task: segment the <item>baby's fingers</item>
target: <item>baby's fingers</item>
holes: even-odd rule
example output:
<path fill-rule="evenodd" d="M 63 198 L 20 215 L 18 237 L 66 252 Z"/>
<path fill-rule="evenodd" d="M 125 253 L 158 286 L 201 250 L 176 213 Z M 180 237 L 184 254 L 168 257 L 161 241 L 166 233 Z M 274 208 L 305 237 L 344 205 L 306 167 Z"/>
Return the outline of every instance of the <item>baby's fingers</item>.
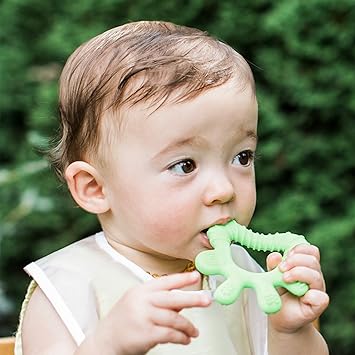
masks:
<path fill-rule="evenodd" d="M 325 282 L 321 272 L 307 267 L 299 266 L 287 271 L 283 275 L 283 280 L 289 283 L 299 281 L 303 282 L 309 285 L 309 289 L 315 289 L 325 291 Z"/>
<path fill-rule="evenodd" d="M 178 331 L 184 334 L 188 337 L 198 337 L 198 331 L 190 321 L 175 311 L 165 309 L 156 309 L 152 317 L 152 322 L 157 325 L 160 326 Z"/>
<path fill-rule="evenodd" d="M 313 255 L 304 254 L 293 253 L 293 254 L 288 256 L 280 265 L 280 270 L 284 272 L 293 268 L 301 265 L 312 269 L 320 271 L 320 266 L 319 259 L 318 259 Z"/>
<path fill-rule="evenodd" d="M 290 256 L 294 254 L 295 253 L 313 255 L 319 262 L 320 258 L 320 253 L 319 249 L 316 246 L 308 244 L 300 244 L 291 249 L 291 250 L 288 255 Z"/>
<path fill-rule="evenodd" d="M 279 266 L 280 270 L 285 273 L 283 275 L 283 280 L 287 282 L 291 282 L 300 281 L 307 283 L 310 287 L 318 290 L 325 291 L 325 282 L 321 271 L 321 267 L 319 261 L 319 257 L 318 248 L 311 246 L 303 245 L 298 247 L 300 247 L 304 253 L 295 252 L 296 248 L 295 247 L 294 252 L 289 254 L 286 259 Z M 305 253 L 307 251 L 310 253 Z"/>
<path fill-rule="evenodd" d="M 167 290 L 180 289 L 184 287 L 192 285 L 200 281 L 200 274 L 196 271 L 192 272 L 180 273 L 170 275 L 158 278 L 147 282 L 145 286 L 154 291 L 163 290 Z"/>
<path fill-rule="evenodd" d="M 280 253 L 274 252 L 268 255 L 266 260 L 267 268 L 269 271 L 272 270 L 279 265 L 279 264 L 282 260 L 282 256 Z"/>
<path fill-rule="evenodd" d="M 177 344 L 188 345 L 191 341 L 191 337 L 187 336 L 185 333 L 174 329 L 161 326 L 156 326 L 154 330 L 151 335 L 152 347 L 157 344 L 161 344 L 172 343 Z"/>
<path fill-rule="evenodd" d="M 303 312 L 306 318 L 312 321 L 319 317 L 324 311 L 327 307 L 329 303 L 329 296 L 324 292 L 315 289 L 311 289 L 303 296 L 300 299 L 304 306 L 303 308 Z"/>
<path fill-rule="evenodd" d="M 153 306 L 160 308 L 179 310 L 186 308 L 199 307 L 205 307 L 211 304 L 211 297 L 204 291 L 197 292 L 193 291 L 172 290 L 170 291 L 163 291 L 154 293 L 154 297 L 151 302 Z"/>

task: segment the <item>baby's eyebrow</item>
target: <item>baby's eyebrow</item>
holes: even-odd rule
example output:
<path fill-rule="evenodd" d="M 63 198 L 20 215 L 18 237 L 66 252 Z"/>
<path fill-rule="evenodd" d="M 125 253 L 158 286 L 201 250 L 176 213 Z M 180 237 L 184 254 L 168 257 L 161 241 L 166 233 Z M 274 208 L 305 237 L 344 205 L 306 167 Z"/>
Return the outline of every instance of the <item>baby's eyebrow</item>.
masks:
<path fill-rule="evenodd" d="M 258 137 L 256 131 L 255 131 L 251 129 L 240 129 L 238 130 L 233 132 L 229 138 L 230 139 L 229 142 L 233 142 L 233 143 L 246 139 L 246 138 L 254 140 L 256 144 L 258 141 Z"/>
<path fill-rule="evenodd" d="M 193 136 L 186 138 L 177 140 L 172 142 L 165 147 L 155 155 L 152 159 L 155 160 L 164 155 L 168 154 L 177 150 L 184 147 L 190 147 L 194 148 L 201 147 L 205 147 L 208 145 L 208 141 L 204 138 L 200 136 Z M 246 132 L 245 130 L 246 137 L 250 138 L 256 141 L 257 143 L 258 138 L 256 132 L 252 130 L 247 130 Z M 240 130 L 235 134 L 236 138 L 235 140 L 240 139 L 241 134 Z"/>
<path fill-rule="evenodd" d="M 246 131 L 246 135 L 248 138 L 252 138 L 253 139 L 257 142 L 258 141 L 258 137 L 255 131 L 251 130 L 247 130 L 249 131 Z"/>
<path fill-rule="evenodd" d="M 192 136 L 194 137 L 190 137 L 182 139 L 177 140 L 172 142 L 165 147 L 154 156 L 153 159 L 154 160 L 161 156 L 187 146 L 190 147 L 202 147 L 207 145 L 208 143 L 206 139 L 202 137 L 198 136 Z"/>

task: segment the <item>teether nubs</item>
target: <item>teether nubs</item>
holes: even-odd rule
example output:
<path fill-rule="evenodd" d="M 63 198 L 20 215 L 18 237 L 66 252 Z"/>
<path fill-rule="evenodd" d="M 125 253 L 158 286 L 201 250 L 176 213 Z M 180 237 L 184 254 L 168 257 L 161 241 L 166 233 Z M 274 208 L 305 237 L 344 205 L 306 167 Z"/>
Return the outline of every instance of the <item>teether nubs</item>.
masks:
<path fill-rule="evenodd" d="M 231 243 L 237 243 L 257 251 L 274 251 L 283 252 L 283 258 L 285 258 L 290 249 L 299 244 L 309 244 L 303 236 L 290 233 L 279 233 L 264 235 L 252 231 L 233 220 L 224 225 L 216 225 L 208 229 L 207 234 L 210 243 L 214 249 L 201 252 L 195 259 L 195 265 L 200 272 L 206 275 L 222 275 L 227 279 L 220 285 L 216 289 L 214 295 L 215 300 L 221 304 L 226 305 L 233 303 L 238 297 L 241 291 L 245 288 L 252 288 L 255 290 L 259 306 L 266 313 L 275 313 L 279 311 L 281 307 L 281 299 L 275 287 L 283 287 L 296 296 L 302 296 L 308 291 L 308 285 L 301 282 L 287 283 L 282 280 L 282 273 L 278 267 L 268 272 L 258 273 L 250 272 L 241 268 L 233 261 L 230 247 Z"/>

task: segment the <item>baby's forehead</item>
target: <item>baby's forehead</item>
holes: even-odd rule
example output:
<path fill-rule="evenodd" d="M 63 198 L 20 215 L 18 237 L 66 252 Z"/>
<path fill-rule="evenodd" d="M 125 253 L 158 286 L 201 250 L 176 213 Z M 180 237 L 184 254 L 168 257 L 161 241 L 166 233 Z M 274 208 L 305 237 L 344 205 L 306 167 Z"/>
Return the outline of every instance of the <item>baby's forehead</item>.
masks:
<path fill-rule="evenodd" d="M 226 97 L 232 98 L 232 102 L 237 104 L 240 96 L 247 96 L 250 100 L 251 105 L 257 105 L 255 93 L 253 87 L 250 83 L 243 83 L 242 85 L 236 77 L 232 77 L 224 83 L 217 86 L 206 87 L 198 91 L 194 92 L 194 95 L 187 96 L 183 88 L 176 90 L 168 96 L 164 97 L 159 101 L 154 99 L 142 100 L 136 103 L 126 103 L 119 112 L 112 111 L 109 115 L 111 118 L 105 121 L 109 123 L 108 129 L 112 128 L 112 123 L 122 131 L 129 121 L 143 122 L 147 120 L 151 121 L 157 118 L 162 118 L 169 122 L 169 117 L 175 115 L 191 115 L 191 123 L 195 115 L 200 114 L 205 111 L 212 112 L 216 103 L 223 105 Z"/>
<path fill-rule="evenodd" d="M 252 132 L 256 138 L 257 110 L 255 112 L 256 99 L 251 86 L 241 87 L 235 78 L 215 88 L 211 88 L 201 91 L 195 97 L 176 102 L 181 95 L 171 96 L 162 103 L 156 104 L 152 101 L 142 101 L 134 105 L 129 106 L 119 112 L 112 112 L 103 120 L 104 124 L 101 130 L 100 145 L 101 156 L 110 157 L 128 150 L 133 152 L 138 147 L 144 146 L 146 151 L 154 151 L 156 156 L 160 151 L 167 151 L 171 154 L 179 149 L 183 150 L 188 147 L 197 150 L 209 149 L 213 146 L 234 144 L 243 137 L 251 136 L 248 132 Z M 229 120 L 219 119 L 226 108 L 225 104 L 229 105 L 228 110 Z M 246 96 L 247 106 L 253 108 L 242 108 L 240 104 Z M 211 130 L 216 132 L 218 139 L 212 134 Z M 171 146 L 175 149 L 165 149 Z M 217 132 L 222 132 L 219 136 Z"/>

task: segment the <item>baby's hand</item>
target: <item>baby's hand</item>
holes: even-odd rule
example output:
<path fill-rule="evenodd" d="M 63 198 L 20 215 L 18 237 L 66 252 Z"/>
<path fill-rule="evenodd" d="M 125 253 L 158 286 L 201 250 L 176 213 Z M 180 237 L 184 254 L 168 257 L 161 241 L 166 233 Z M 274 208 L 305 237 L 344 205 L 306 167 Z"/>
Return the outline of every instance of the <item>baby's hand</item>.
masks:
<path fill-rule="evenodd" d="M 189 344 L 191 339 L 198 336 L 198 331 L 191 322 L 179 313 L 183 308 L 200 307 L 206 307 L 212 302 L 207 294 L 177 291 L 179 289 L 200 282 L 200 274 L 195 272 L 166 276 L 152 280 L 131 289 L 120 299 L 100 326 L 101 342 L 103 338 L 113 354 L 144 354 L 158 344 L 168 343 Z"/>
<path fill-rule="evenodd" d="M 328 306 L 329 301 L 329 297 L 325 291 L 325 283 L 320 265 L 320 254 L 318 248 L 311 245 L 302 244 L 293 248 L 288 254 L 286 259 L 279 266 L 280 270 L 284 272 L 283 277 L 284 281 L 289 282 L 300 281 L 309 284 L 309 289 L 305 295 L 299 298 L 284 290 L 280 290 L 282 301 L 282 309 L 277 313 L 270 316 L 270 322 L 272 327 L 279 332 L 293 333 L 318 318 Z M 272 253 L 268 256 L 267 263 L 268 269 L 274 269 L 281 261 L 281 255 L 278 253 Z"/>

